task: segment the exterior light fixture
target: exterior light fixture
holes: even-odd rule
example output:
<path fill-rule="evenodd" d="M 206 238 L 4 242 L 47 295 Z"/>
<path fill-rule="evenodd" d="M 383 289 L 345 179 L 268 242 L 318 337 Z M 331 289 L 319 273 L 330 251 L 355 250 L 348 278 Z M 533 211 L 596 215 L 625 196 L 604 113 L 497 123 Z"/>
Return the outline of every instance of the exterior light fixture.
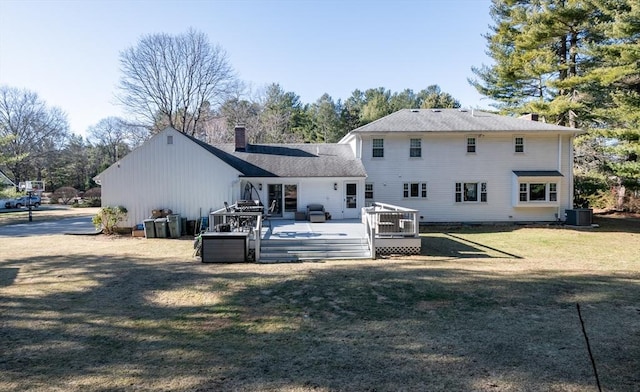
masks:
<path fill-rule="evenodd" d="M 335 183 L 333 185 L 334 190 L 337 190 L 338 189 L 338 185 L 339 184 Z"/>
<path fill-rule="evenodd" d="M 259 191 L 262 191 L 262 183 L 259 183 L 258 186 Z"/>

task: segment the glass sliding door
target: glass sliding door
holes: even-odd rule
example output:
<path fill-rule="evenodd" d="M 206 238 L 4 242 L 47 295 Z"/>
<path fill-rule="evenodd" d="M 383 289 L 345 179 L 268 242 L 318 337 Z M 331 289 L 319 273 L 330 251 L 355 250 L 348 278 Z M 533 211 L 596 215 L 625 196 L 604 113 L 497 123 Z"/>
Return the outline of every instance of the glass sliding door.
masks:
<path fill-rule="evenodd" d="M 297 184 L 284 184 L 284 207 L 285 205 L 284 211 L 288 213 L 294 213 L 298 210 L 297 188 Z"/>

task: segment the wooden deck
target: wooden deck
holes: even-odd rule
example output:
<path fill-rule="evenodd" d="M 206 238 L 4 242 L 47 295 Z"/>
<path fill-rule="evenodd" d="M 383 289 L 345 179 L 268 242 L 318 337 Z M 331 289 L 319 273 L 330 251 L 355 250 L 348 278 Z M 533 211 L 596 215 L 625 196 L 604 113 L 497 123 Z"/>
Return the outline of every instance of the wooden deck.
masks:
<path fill-rule="evenodd" d="M 358 219 L 338 220 L 331 220 L 321 223 L 312 223 L 308 221 L 301 221 L 270 219 L 271 227 L 262 227 L 261 240 L 268 240 L 272 239 L 287 240 L 315 239 L 322 240 L 329 239 L 366 238 L 365 227 L 363 223 Z"/>

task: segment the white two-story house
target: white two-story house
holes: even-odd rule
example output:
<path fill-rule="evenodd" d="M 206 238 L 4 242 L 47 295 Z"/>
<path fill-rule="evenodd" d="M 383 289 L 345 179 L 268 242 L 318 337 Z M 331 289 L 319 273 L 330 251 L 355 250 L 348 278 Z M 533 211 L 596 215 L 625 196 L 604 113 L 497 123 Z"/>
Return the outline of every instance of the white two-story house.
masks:
<path fill-rule="evenodd" d="M 474 110 L 442 109 L 406 109 L 397 112 L 349 132 L 339 143 L 350 145 L 356 157 L 362 162 L 367 174 L 365 185 L 365 203 L 384 202 L 418 210 L 420 222 L 516 222 L 564 220 L 564 211 L 573 207 L 573 139 L 581 130 L 539 122 L 534 115 L 528 119 L 507 117 Z"/>
<path fill-rule="evenodd" d="M 196 219 L 239 199 L 257 199 L 266 206 L 275 205 L 274 218 L 292 219 L 310 203 L 322 204 L 333 219 L 358 219 L 363 208 L 377 201 L 417 210 L 420 222 L 520 222 L 565 220 L 564 211 L 573 207 L 573 139 L 579 130 L 540 122 L 497 115 L 478 111 L 450 109 L 407 110 L 399 111 L 350 132 L 338 144 L 303 144 L 253 145 L 246 143 L 245 128 L 237 127 L 235 143 L 211 146 L 168 127 L 94 178 L 102 185 L 102 205 L 107 206 L 123 205 L 129 212 L 124 226 L 140 224 L 155 209 L 169 209 L 189 219 Z"/>

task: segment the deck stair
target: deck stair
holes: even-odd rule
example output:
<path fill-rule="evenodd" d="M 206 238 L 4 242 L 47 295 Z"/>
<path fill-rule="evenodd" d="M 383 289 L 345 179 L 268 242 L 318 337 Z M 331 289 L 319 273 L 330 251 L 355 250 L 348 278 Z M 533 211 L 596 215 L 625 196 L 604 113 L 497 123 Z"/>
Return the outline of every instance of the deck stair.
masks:
<path fill-rule="evenodd" d="M 329 238 L 325 239 L 266 239 L 261 241 L 261 248 L 260 263 L 294 262 L 308 260 L 343 259 L 359 259 L 370 258 L 371 255 L 366 238 Z"/>

